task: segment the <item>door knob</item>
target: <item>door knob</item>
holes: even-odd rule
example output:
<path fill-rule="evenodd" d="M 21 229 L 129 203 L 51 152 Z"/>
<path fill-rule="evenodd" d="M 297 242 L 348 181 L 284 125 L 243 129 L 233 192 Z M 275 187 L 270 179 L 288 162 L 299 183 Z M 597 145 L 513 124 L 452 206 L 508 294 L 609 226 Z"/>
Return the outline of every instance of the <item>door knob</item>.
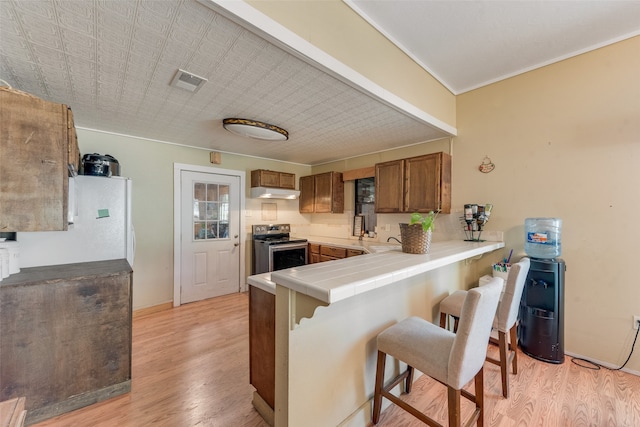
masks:
<path fill-rule="evenodd" d="M 235 247 L 239 246 L 239 243 L 234 243 L 234 245 Z"/>
<path fill-rule="evenodd" d="M 234 238 L 238 238 L 238 235 L 234 235 Z"/>

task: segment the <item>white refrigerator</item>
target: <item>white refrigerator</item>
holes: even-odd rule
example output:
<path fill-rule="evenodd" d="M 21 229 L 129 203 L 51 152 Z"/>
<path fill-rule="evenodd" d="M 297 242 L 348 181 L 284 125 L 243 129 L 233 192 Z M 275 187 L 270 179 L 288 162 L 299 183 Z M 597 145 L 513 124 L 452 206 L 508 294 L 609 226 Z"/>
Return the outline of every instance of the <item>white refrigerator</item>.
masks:
<path fill-rule="evenodd" d="M 69 223 L 68 231 L 32 232 L 18 232 L 16 238 L 19 245 L 21 268 L 116 259 L 126 259 L 133 266 L 135 246 L 135 238 L 131 216 L 131 201 L 132 183 L 130 179 L 116 176 L 110 177 L 80 175 L 70 179 L 69 188 Z"/>

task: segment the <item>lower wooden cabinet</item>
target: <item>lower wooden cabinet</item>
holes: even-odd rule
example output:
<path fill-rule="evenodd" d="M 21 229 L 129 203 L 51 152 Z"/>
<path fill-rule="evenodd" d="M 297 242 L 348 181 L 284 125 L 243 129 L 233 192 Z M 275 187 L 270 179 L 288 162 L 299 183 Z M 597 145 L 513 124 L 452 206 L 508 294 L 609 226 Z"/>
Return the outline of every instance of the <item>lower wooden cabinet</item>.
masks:
<path fill-rule="evenodd" d="M 309 258 L 309 264 L 320 262 L 330 261 L 355 256 L 361 255 L 365 253 L 363 250 L 327 245 L 314 244 L 310 243 L 308 248 Z"/>
<path fill-rule="evenodd" d="M 131 391 L 131 322 L 132 270 L 125 259 L 53 266 L 26 268 L 0 282 L 0 401 L 26 396 L 26 424 L 28 425 Z"/>

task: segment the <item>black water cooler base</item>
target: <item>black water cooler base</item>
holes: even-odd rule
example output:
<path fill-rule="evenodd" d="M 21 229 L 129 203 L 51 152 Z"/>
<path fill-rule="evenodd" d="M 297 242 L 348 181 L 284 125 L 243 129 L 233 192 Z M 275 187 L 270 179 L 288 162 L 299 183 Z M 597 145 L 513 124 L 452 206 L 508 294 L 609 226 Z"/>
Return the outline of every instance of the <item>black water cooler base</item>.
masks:
<path fill-rule="evenodd" d="M 541 259 L 531 258 L 531 264 L 520 305 L 518 335 L 520 347 L 526 355 L 545 362 L 560 364 L 564 362 L 564 274 L 566 267 L 564 261 L 560 259 Z"/>
<path fill-rule="evenodd" d="M 546 362 L 560 364 L 564 362 L 564 353 L 562 348 L 562 344 L 558 341 L 557 324 L 555 313 L 529 307 L 525 307 L 522 314 L 523 318 L 520 325 L 520 347 L 524 353 L 533 358 Z"/>

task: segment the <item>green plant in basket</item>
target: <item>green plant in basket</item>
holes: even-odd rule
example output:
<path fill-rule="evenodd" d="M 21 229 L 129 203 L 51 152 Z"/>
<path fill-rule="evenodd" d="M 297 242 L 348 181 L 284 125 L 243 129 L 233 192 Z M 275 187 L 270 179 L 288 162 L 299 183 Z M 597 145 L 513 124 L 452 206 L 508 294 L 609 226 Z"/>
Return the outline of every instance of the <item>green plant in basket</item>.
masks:
<path fill-rule="evenodd" d="M 434 229 L 435 222 L 438 212 L 431 211 L 427 214 L 423 215 L 417 212 L 412 213 L 409 225 L 417 224 L 421 224 L 424 232 Z"/>

